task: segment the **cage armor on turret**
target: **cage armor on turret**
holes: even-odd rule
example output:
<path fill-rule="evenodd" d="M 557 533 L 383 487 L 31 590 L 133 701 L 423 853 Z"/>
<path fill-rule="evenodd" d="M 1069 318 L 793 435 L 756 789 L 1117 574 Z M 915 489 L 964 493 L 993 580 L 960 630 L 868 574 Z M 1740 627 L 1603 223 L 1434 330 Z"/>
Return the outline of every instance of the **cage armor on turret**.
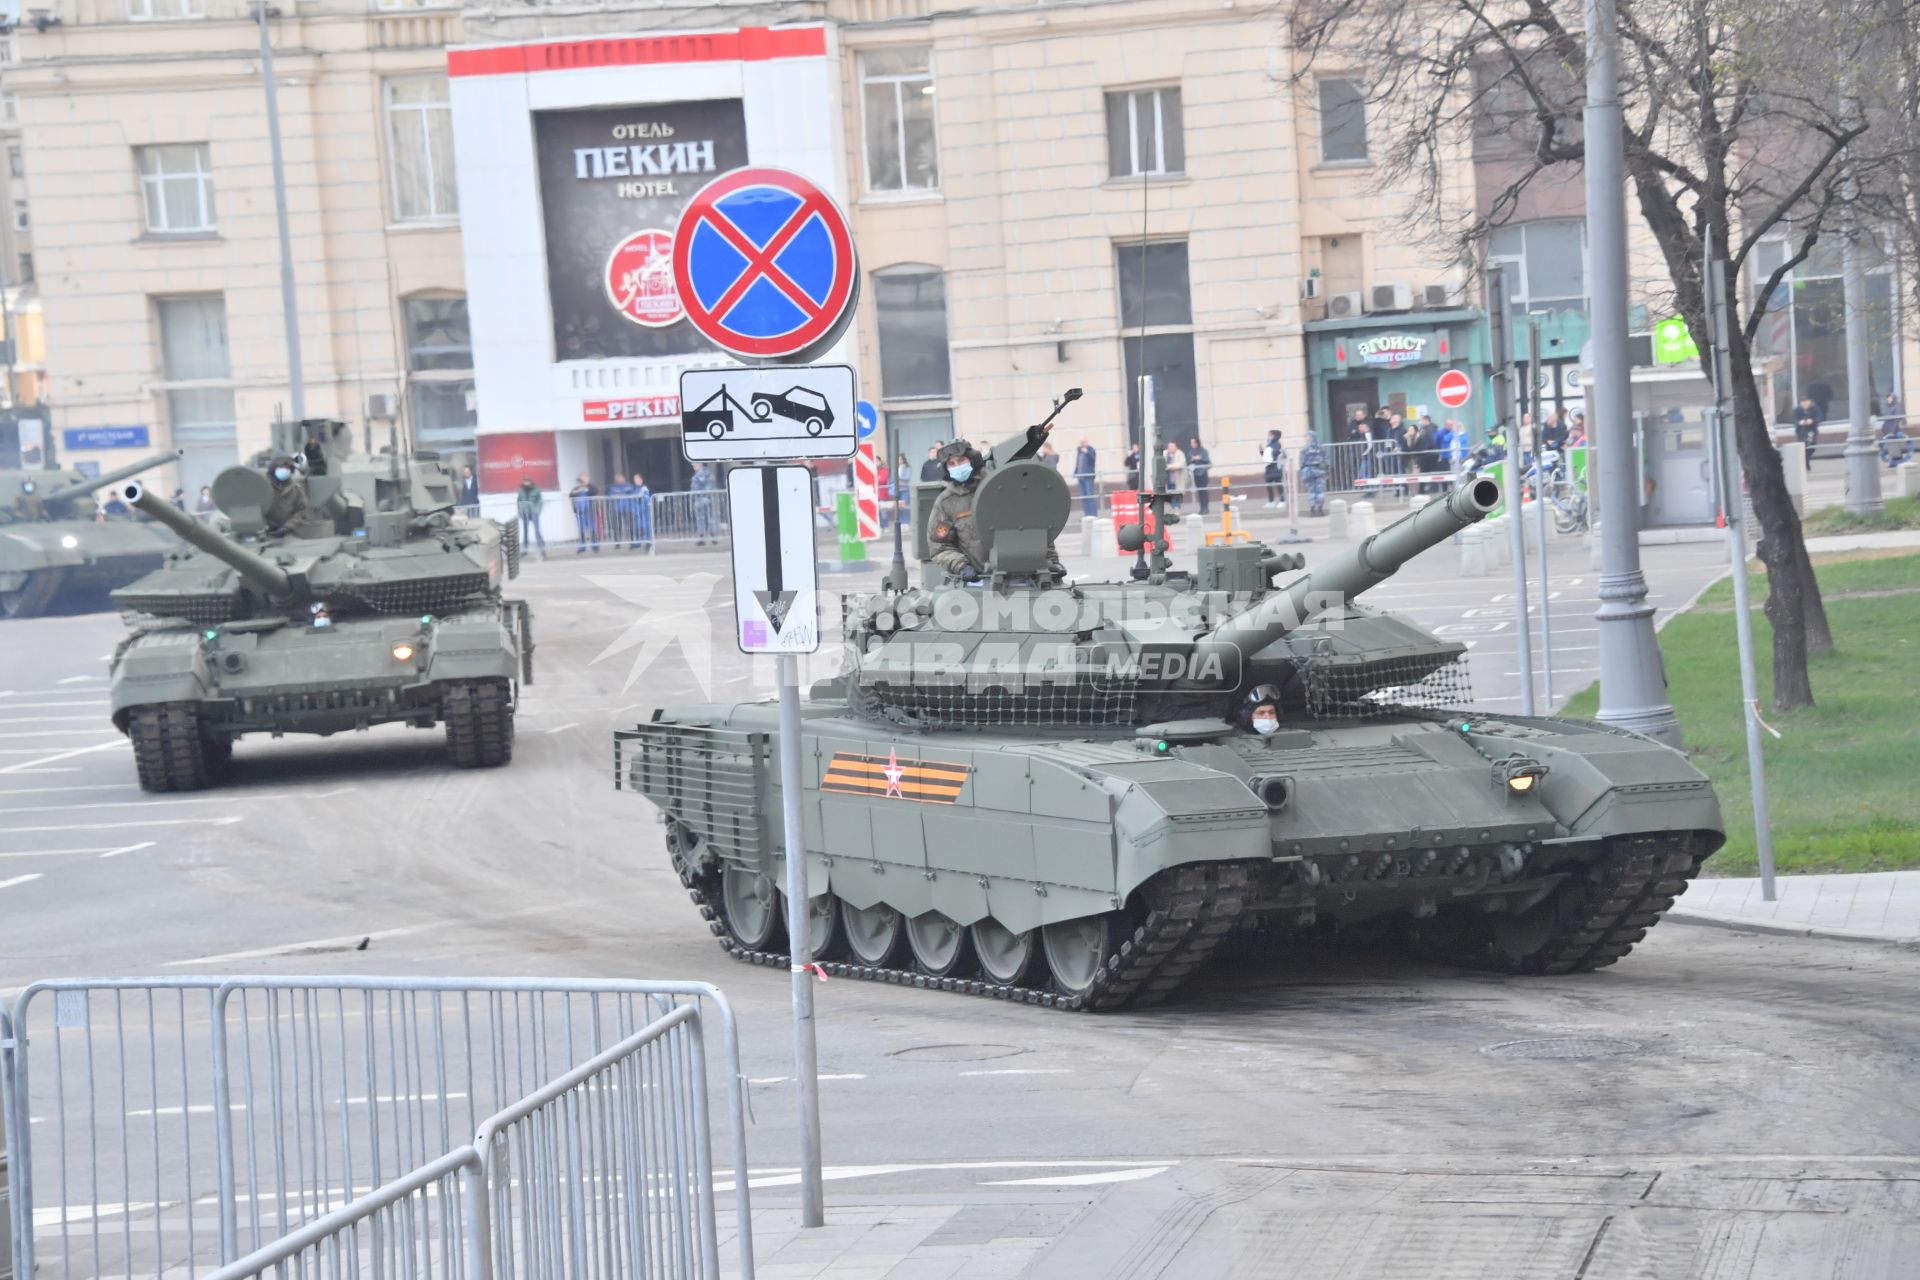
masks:
<path fill-rule="evenodd" d="M 142 519 L 107 518 L 89 497 L 98 490 L 178 460 L 181 450 L 164 451 L 91 477 L 75 470 L 0 471 L 0 617 L 32 617 L 56 608 L 102 607 L 108 590 L 126 584 L 157 566 L 173 543 L 167 532 Z"/>
<path fill-rule="evenodd" d="M 251 732 L 328 734 L 390 722 L 447 727 L 450 755 L 457 766 L 496 765 L 510 760 L 513 714 L 521 683 L 532 681 L 530 612 L 524 602 L 504 599 L 502 585 L 517 572 L 517 548 L 506 525 L 457 513 L 458 483 L 435 453 L 358 453 L 346 424 L 328 420 L 276 424 L 274 446 L 246 465 L 225 469 L 211 486 L 225 528 L 176 510 L 135 482 L 122 486 L 122 500 L 172 531 L 184 545 L 159 569 L 113 594 L 133 629 L 114 657 L 111 693 L 113 722 L 134 739 L 140 781 L 151 791 L 207 786 L 236 739 Z"/>
<path fill-rule="evenodd" d="M 1465 645 L 1366 604 L 1360 596 L 1499 505 L 1498 483 L 1477 476 L 1352 547 L 1316 553 L 1316 565 L 1253 542 L 1198 548 L 1191 570 L 1171 564 L 1165 492 L 1145 494 L 1157 532 L 1123 531 L 1122 547 L 1152 552 L 1138 582 L 1054 581 L 1043 555 L 1070 515 L 1064 483 L 1027 456 L 1039 443 L 1031 428 L 994 447 L 973 506 L 990 564 L 979 583 L 954 583 L 930 559 L 924 515 L 933 485 L 915 493 L 919 585 L 897 572 L 882 590 L 844 602 L 844 670 L 815 684 L 802 714 L 811 951 L 829 973 L 927 985 L 1077 1009 L 1108 1009 L 1162 1000 L 1236 931 L 1365 930 L 1455 962 L 1528 974 L 1599 968 L 1627 953 L 1724 837 L 1709 783 L 1679 753 L 1630 731 L 1551 717 L 1524 718 L 1473 709 Z M 616 740 L 616 779 L 662 808 L 672 862 L 723 945 L 746 960 L 785 965 L 776 895 L 787 854 L 771 826 L 776 710 L 765 702 L 670 707 Z"/>

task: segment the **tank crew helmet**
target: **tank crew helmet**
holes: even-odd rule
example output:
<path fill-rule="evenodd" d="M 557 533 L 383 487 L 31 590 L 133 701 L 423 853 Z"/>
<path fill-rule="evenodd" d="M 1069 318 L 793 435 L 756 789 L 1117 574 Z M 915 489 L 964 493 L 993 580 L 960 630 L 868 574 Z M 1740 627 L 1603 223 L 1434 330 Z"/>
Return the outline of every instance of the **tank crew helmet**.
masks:
<path fill-rule="evenodd" d="M 965 439 L 956 439 L 941 450 L 938 460 L 942 473 L 956 483 L 966 483 L 979 473 L 984 466 L 984 457 Z"/>
<path fill-rule="evenodd" d="M 1242 704 L 1239 718 L 1243 727 L 1252 732 L 1265 736 L 1277 731 L 1279 720 L 1280 691 L 1276 685 L 1268 683 L 1259 685 L 1250 690 Z"/>
<path fill-rule="evenodd" d="M 271 475 L 276 482 L 285 483 L 292 479 L 296 471 L 296 460 L 290 456 L 281 455 L 274 458 L 271 465 Z"/>

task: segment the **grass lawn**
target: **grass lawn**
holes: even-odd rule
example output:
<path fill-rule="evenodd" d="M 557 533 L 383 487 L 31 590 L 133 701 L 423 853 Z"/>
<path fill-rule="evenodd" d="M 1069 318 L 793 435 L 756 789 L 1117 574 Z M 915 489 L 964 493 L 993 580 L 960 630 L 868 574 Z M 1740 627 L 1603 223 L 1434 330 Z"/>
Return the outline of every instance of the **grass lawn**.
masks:
<path fill-rule="evenodd" d="M 1826 507 L 1811 514 L 1803 521 L 1803 533 L 1808 537 L 1864 532 L 1920 529 L 1920 495 L 1887 500 L 1883 513 L 1875 516 L 1850 516 L 1843 506 Z"/>
<path fill-rule="evenodd" d="M 1762 714 L 1784 737 L 1763 736 L 1776 864 L 1781 872 L 1880 871 L 1920 866 L 1920 559 L 1920 555 L 1901 554 L 1815 563 L 1836 641 L 1835 651 L 1813 658 L 1811 673 L 1817 706 L 1785 715 L 1771 712 L 1771 633 L 1758 605 L 1765 596 L 1764 577 L 1754 574 L 1754 629 Z M 1672 695 L 1690 757 L 1714 782 L 1726 820 L 1729 842 L 1707 865 L 1707 874 L 1752 875 L 1757 867 L 1730 584 L 1721 583 L 1690 611 L 1671 620 L 1660 634 Z M 1590 719 L 1598 706 L 1597 685 L 1573 697 L 1566 714 Z"/>

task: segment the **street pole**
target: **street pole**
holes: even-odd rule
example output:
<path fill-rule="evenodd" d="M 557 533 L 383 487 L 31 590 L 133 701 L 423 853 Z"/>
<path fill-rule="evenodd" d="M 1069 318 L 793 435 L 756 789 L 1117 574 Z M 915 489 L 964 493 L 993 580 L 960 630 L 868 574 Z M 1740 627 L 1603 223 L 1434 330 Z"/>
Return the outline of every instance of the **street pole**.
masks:
<path fill-rule="evenodd" d="M 1525 544 L 1522 512 L 1518 430 L 1506 428 L 1513 406 L 1517 401 L 1511 382 L 1514 367 L 1504 274 L 1500 268 L 1488 268 L 1486 282 L 1495 389 L 1495 422 L 1506 442 L 1504 492 L 1511 556 L 1514 571 L 1515 641 L 1521 684 L 1521 714 L 1535 715 L 1533 668 L 1525 572 Z"/>
<path fill-rule="evenodd" d="M 1632 448 L 1627 282 L 1624 117 L 1616 88 L 1617 33 L 1615 0 L 1585 0 L 1587 98 L 1584 111 L 1585 191 L 1588 222 L 1593 381 L 1589 396 L 1598 451 L 1602 560 L 1597 611 L 1600 676 L 1599 720 L 1648 735 L 1675 747 L 1681 745 L 1680 727 L 1669 695 L 1639 555 L 1634 458 Z"/>
<path fill-rule="evenodd" d="M 1756 844 L 1763 900 L 1775 901 L 1775 867 L 1759 707 L 1745 540 L 1745 521 L 1741 470 L 1733 430 L 1730 359 L 1728 351 L 1731 329 L 1724 262 L 1715 257 L 1711 227 L 1704 243 L 1709 293 L 1707 302 L 1716 403 L 1714 421 L 1720 460 L 1720 479 L 1735 602 L 1735 619 Z"/>
<path fill-rule="evenodd" d="M 810 950 L 810 902 L 807 885 L 803 808 L 797 661 L 792 654 L 778 656 L 779 701 L 778 714 L 787 915 L 794 1024 L 795 1077 L 799 1134 L 801 1225 L 808 1228 L 824 1226 L 823 1186 L 816 1044 L 812 984 L 814 980 Z"/>
<path fill-rule="evenodd" d="M 1844 452 L 1846 460 L 1846 512 L 1856 515 L 1877 515 L 1884 510 L 1878 467 L 1879 455 L 1873 436 L 1869 408 L 1870 382 L 1866 290 L 1859 240 L 1858 192 L 1850 146 L 1844 159 L 1841 196 L 1843 209 L 1843 290 L 1849 417 L 1848 439 Z M 1857 109 L 1852 89 L 1852 72 L 1848 70 L 1843 81 L 1843 118 L 1851 119 Z"/>
<path fill-rule="evenodd" d="M 1543 423 L 1540 389 L 1540 364 L 1538 356 L 1542 312 L 1530 312 L 1528 317 L 1532 416 L 1533 424 L 1530 442 L 1534 458 L 1536 511 L 1538 518 L 1539 544 L 1542 653 L 1543 691 L 1546 711 L 1551 713 L 1554 704 L 1549 603 L 1550 583 L 1547 531 L 1547 475 L 1542 441 Z"/>
<path fill-rule="evenodd" d="M 262 3 L 254 6 L 260 34 L 260 53 L 269 137 L 280 259 L 280 279 L 292 412 L 296 422 L 306 418 L 298 319 L 299 315 L 289 225 L 287 196 L 274 67 L 268 20 L 276 11 Z"/>

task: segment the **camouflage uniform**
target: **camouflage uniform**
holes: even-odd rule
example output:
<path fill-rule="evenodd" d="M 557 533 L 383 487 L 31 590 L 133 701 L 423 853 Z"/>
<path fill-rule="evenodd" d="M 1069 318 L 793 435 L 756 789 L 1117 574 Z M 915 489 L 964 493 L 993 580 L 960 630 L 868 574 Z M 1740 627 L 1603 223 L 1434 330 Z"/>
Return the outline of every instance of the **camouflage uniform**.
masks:
<path fill-rule="evenodd" d="M 263 516 L 269 530 L 284 529 L 303 520 L 308 512 L 309 504 L 303 485 L 292 479 L 284 482 L 273 480 L 275 493 Z M 291 466 L 290 458 L 276 461 L 275 466 Z"/>
<path fill-rule="evenodd" d="M 1300 480 L 1305 489 L 1311 517 L 1325 515 L 1327 461 L 1325 449 L 1317 439 L 1309 438 L 1301 450 L 1298 463 Z"/>
<path fill-rule="evenodd" d="M 965 579 L 985 574 L 990 548 L 978 529 L 974 514 L 974 505 L 980 480 L 977 472 L 966 484 L 945 481 L 942 492 L 932 506 L 929 521 L 929 534 L 933 561 L 952 577 Z M 1048 547 L 1048 568 L 1056 575 L 1065 576 L 1065 569 L 1051 540 Z"/>

